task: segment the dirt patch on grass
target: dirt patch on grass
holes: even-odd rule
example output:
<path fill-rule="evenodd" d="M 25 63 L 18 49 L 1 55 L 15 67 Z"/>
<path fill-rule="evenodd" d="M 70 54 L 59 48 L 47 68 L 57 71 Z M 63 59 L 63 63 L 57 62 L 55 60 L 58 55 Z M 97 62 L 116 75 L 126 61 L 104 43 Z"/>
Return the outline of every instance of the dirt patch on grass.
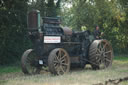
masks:
<path fill-rule="evenodd" d="M 8 73 L 0 75 L 0 80 L 5 80 L 14 79 L 15 78 L 24 76 L 22 72 L 16 72 L 14 73 Z"/>

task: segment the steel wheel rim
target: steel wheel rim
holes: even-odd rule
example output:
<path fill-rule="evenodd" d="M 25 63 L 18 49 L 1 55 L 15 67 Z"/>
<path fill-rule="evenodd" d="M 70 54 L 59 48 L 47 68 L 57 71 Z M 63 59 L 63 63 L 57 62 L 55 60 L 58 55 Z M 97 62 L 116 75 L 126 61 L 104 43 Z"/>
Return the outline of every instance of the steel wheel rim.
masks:
<path fill-rule="evenodd" d="M 36 58 L 36 53 L 35 55 L 34 51 L 31 51 L 27 57 L 26 58 L 26 63 L 25 61 L 26 69 L 27 69 L 29 74 L 36 74 L 37 70 L 37 67 L 35 66 Z"/>
<path fill-rule="evenodd" d="M 112 49 L 108 42 L 106 41 L 102 41 L 98 44 L 97 48 L 96 57 L 97 62 L 98 60 L 97 64 L 98 64 L 100 68 L 106 68 L 112 64 Z"/>
<path fill-rule="evenodd" d="M 56 52 L 55 57 L 53 63 L 54 61 L 54 67 L 56 71 L 57 74 L 60 75 L 67 73 L 69 70 L 70 65 L 69 67 L 70 63 L 69 65 L 69 57 L 66 51 L 62 49 L 60 49 Z"/>

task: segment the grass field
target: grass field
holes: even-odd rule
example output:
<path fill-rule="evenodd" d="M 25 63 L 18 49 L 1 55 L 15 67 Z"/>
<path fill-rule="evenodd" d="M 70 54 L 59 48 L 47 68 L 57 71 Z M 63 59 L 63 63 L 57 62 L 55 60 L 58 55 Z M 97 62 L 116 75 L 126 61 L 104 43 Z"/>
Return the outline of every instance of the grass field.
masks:
<path fill-rule="evenodd" d="M 28 76 L 24 75 L 21 71 L 20 67 L 13 66 L 1 67 L 0 68 L 0 85 L 91 85 L 96 84 L 101 82 L 102 83 L 107 80 L 110 79 L 115 79 L 122 78 L 128 76 L 128 57 L 115 57 L 113 63 L 112 67 L 103 70 L 99 70 L 95 71 L 90 68 L 90 66 L 86 66 L 88 67 L 83 70 L 77 69 L 71 71 L 67 74 L 60 76 L 55 76 L 49 73 L 41 73 L 40 75 Z M 128 85 L 128 81 L 118 84 L 121 85 Z"/>

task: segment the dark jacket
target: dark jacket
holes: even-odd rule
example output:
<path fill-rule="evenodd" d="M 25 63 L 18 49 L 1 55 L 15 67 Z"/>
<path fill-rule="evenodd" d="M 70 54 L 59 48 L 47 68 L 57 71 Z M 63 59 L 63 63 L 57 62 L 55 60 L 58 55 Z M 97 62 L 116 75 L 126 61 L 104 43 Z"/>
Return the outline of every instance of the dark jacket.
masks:
<path fill-rule="evenodd" d="M 95 29 L 94 31 L 94 35 L 96 39 L 101 39 L 100 38 L 101 32 L 100 31 Z M 98 37 L 99 38 L 97 38 L 97 37 Z"/>

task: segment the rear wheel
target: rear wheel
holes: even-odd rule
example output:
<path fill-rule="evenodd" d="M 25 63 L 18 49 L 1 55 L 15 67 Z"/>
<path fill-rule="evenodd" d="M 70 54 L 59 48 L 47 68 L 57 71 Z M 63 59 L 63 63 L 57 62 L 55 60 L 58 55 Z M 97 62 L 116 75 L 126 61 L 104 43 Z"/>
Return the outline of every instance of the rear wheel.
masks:
<path fill-rule="evenodd" d="M 101 69 L 106 68 L 112 65 L 113 53 L 112 47 L 111 46 L 107 40 L 95 40 L 91 45 L 89 51 L 89 58 L 92 68 L 96 70 L 97 69 Z"/>
<path fill-rule="evenodd" d="M 28 49 L 30 50 L 25 51 L 23 55 L 22 54 L 21 62 L 22 70 L 24 74 L 39 74 L 41 69 L 41 67 L 39 66 L 36 54 L 33 49 Z"/>
<path fill-rule="evenodd" d="M 70 68 L 70 59 L 68 54 L 64 49 L 60 48 L 55 48 L 57 49 L 52 50 L 48 58 L 48 65 L 50 72 L 57 75 L 61 75 L 66 73 L 69 72 Z"/>

